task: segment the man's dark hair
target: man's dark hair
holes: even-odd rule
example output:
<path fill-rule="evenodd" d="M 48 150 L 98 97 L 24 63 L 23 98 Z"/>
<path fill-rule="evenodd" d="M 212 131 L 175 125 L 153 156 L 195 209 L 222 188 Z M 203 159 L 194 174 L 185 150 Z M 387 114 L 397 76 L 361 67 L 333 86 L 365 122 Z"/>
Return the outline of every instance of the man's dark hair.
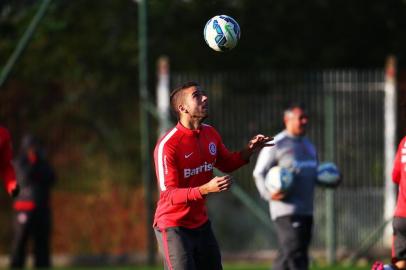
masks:
<path fill-rule="evenodd" d="M 296 108 L 299 108 L 303 110 L 304 111 L 306 111 L 305 105 L 301 102 L 292 102 L 288 104 L 285 108 L 283 112 L 283 116 L 284 116 L 289 113 Z"/>
<path fill-rule="evenodd" d="M 170 94 L 170 102 L 171 108 L 174 113 L 178 118 L 179 116 L 179 114 L 177 106 L 178 106 L 179 102 L 179 101 L 182 97 L 182 90 L 195 86 L 199 86 L 198 82 L 190 81 L 185 83 L 179 87 L 175 88 Z"/>

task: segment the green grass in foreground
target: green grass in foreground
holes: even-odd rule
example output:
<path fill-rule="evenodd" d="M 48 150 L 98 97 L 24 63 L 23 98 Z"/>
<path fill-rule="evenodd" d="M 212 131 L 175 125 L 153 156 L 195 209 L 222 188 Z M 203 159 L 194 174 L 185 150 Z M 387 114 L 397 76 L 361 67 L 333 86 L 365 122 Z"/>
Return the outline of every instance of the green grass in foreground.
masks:
<path fill-rule="evenodd" d="M 59 270 L 87 270 L 91 269 L 106 270 L 163 270 L 162 266 L 151 267 L 143 266 L 129 266 L 125 267 L 83 267 L 61 268 L 53 268 Z M 224 270 L 269 270 L 271 265 L 263 264 L 258 264 L 243 263 L 239 264 L 224 264 Z M 313 270 L 369 270 L 371 266 L 365 266 L 361 267 L 355 266 L 335 266 L 331 267 L 325 266 L 315 266 L 310 268 Z"/>

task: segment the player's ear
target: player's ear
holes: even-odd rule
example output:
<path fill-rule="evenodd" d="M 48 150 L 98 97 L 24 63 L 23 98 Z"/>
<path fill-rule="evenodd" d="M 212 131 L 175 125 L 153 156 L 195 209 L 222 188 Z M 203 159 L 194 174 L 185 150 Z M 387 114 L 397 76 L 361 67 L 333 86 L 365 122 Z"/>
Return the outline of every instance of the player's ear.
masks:
<path fill-rule="evenodd" d="M 188 112 L 184 105 L 180 104 L 179 106 L 178 104 L 178 111 L 183 113 L 187 113 Z"/>

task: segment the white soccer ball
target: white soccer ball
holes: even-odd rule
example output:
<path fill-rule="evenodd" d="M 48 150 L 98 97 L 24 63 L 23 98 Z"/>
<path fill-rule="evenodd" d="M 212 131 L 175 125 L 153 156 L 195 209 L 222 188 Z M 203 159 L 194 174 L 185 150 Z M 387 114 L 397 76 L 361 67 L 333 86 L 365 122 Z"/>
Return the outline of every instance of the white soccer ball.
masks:
<path fill-rule="evenodd" d="M 288 191 L 292 184 L 293 180 L 293 176 L 292 172 L 285 168 L 279 166 L 275 166 L 270 169 L 266 175 L 265 182 L 265 186 L 268 191 L 272 194 L 274 194 L 280 192 L 285 193 Z"/>
<path fill-rule="evenodd" d="M 340 184 L 341 180 L 341 174 L 338 168 L 334 163 L 330 162 L 324 162 L 319 165 L 317 169 L 317 183 L 322 186 L 329 187 L 336 187 Z"/>
<path fill-rule="evenodd" d="M 234 19 L 229 16 L 225 15 L 217 15 L 210 19 L 206 24 L 204 28 L 204 38 L 209 47 L 216 51 L 224 52 L 233 49 L 237 44 L 240 38 L 241 33 L 240 28 L 238 24 Z"/>

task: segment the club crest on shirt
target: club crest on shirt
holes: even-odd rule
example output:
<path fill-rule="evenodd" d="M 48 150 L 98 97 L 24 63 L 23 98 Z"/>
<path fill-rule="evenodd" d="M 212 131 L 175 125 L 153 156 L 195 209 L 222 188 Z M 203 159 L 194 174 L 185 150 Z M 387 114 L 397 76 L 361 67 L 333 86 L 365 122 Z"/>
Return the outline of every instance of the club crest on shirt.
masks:
<path fill-rule="evenodd" d="M 216 155 L 217 151 L 215 143 L 211 142 L 209 145 L 209 151 L 211 155 Z"/>

